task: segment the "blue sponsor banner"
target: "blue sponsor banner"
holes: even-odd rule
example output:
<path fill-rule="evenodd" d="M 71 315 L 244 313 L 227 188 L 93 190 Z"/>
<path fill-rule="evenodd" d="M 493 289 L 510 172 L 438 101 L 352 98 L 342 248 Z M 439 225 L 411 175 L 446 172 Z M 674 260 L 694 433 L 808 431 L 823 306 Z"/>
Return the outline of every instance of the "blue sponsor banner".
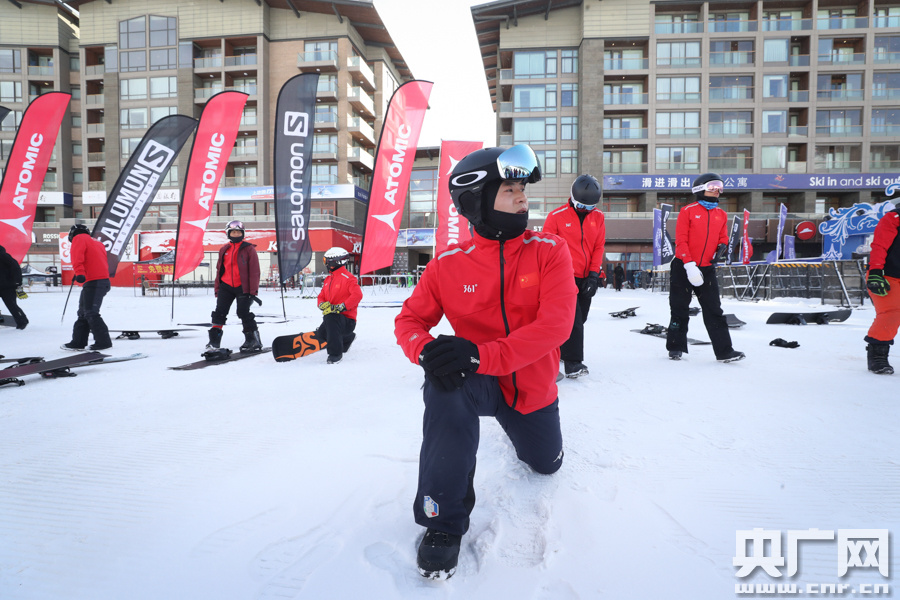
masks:
<path fill-rule="evenodd" d="M 661 266 L 662 228 L 662 210 L 654 208 L 653 211 L 653 266 Z"/>
<path fill-rule="evenodd" d="M 410 229 L 402 229 L 398 230 L 397 247 L 431 247 L 435 245 L 435 228 L 412 228 Z"/>
<path fill-rule="evenodd" d="M 261 201 L 274 200 L 274 186 L 259 186 L 257 187 L 219 187 L 216 196 L 216 201 L 222 202 L 245 201 Z M 351 184 L 339 184 L 335 185 L 311 185 L 310 193 L 312 200 L 347 199 L 352 198 L 364 202 L 368 202 L 368 191 Z"/>
<path fill-rule="evenodd" d="M 792 260 L 796 259 L 795 241 L 795 237 L 786 235 L 784 238 L 784 260 Z"/>
<path fill-rule="evenodd" d="M 727 195 L 728 191 L 772 190 L 809 190 L 838 189 L 844 191 L 856 189 L 883 189 L 892 185 L 900 185 L 900 173 L 865 173 L 863 174 L 842 174 L 822 175 L 800 174 L 755 174 L 723 175 Z M 641 175 L 604 175 L 603 180 L 604 193 L 619 190 L 638 191 L 682 191 L 690 194 L 692 182 L 696 175 Z"/>
<path fill-rule="evenodd" d="M 777 230 L 776 251 L 775 259 L 778 260 L 782 255 L 782 239 L 788 210 L 784 204 L 781 203 L 779 213 L 779 221 Z"/>

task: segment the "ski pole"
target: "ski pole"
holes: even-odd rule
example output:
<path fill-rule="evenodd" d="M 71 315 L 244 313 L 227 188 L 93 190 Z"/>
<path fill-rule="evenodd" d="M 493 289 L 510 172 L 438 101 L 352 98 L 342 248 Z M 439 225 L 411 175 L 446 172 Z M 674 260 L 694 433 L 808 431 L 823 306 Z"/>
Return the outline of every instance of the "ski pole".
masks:
<path fill-rule="evenodd" d="M 73 281 L 71 282 L 69 291 L 67 295 L 66 301 L 64 305 L 64 307 L 61 318 L 61 323 L 62 325 L 64 321 L 64 317 L 69 299 L 71 295 L 73 287 L 75 282 L 73 277 Z"/>

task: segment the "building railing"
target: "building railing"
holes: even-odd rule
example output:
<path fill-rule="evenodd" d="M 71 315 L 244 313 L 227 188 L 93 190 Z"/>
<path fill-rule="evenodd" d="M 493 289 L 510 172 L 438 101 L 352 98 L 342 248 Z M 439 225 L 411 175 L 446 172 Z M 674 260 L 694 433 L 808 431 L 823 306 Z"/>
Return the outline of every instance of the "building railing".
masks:
<path fill-rule="evenodd" d="M 866 57 L 865 53 L 841 53 L 834 52 L 826 54 L 818 54 L 818 60 L 819 64 L 838 64 L 845 65 L 847 64 L 862 65 L 866 63 Z"/>
<path fill-rule="evenodd" d="M 611 105 L 625 105 L 648 104 L 648 93 L 604 93 L 604 104 Z"/>
<path fill-rule="evenodd" d="M 670 34 L 693 33 L 703 33 L 703 23 L 696 21 L 686 21 L 688 22 L 672 23 L 655 23 L 654 32 L 657 34 Z"/>
<path fill-rule="evenodd" d="M 104 102 L 104 94 L 92 94 L 84 96 L 84 101 L 86 105 L 102 105 Z"/>
<path fill-rule="evenodd" d="M 900 99 L 900 88 L 873 87 L 872 90 L 872 100 L 896 100 Z"/>
<path fill-rule="evenodd" d="M 338 147 L 336 143 L 318 143 L 313 145 L 312 151 L 314 155 L 317 154 L 321 154 L 332 155 L 337 156 L 338 152 Z"/>
<path fill-rule="evenodd" d="M 351 72 L 358 72 L 366 81 L 370 87 L 375 88 L 375 76 L 373 71 L 369 65 L 359 56 L 354 56 L 349 58 L 348 59 L 348 67 Z"/>
<path fill-rule="evenodd" d="M 751 158 L 716 158 L 710 157 L 708 160 L 708 168 L 714 171 L 726 171 L 734 173 L 744 173 L 752 171 L 753 166 L 753 162 Z"/>
<path fill-rule="evenodd" d="M 709 98 L 710 102 L 737 102 L 753 100 L 754 96 L 754 88 L 750 87 L 711 87 L 709 90 Z"/>
<path fill-rule="evenodd" d="M 883 64 L 887 63 L 894 64 L 900 62 L 900 52 L 888 52 L 880 48 L 876 48 L 873 54 L 873 62 L 876 64 Z"/>
<path fill-rule="evenodd" d="M 701 92 L 673 92 L 669 93 L 663 92 L 656 92 L 656 102 L 681 103 L 691 103 L 700 102 L 702 97 Z"/>
<path fill-rule="evenodd" d="M 745 121 L 730 123 L 712 123 L 708 124 L 708 137 L 732 137 L 753 136 L 753 123 Z"/>
<path fill-rule="evenodd" d="M 805 137 L 808 136 L 808 126 L 788 126 L 787 130 L 788 136 L 801 136 Z"/>
<path fill-rule="evenodd" d="M 101 64 L 96 65 L 89 65 L 85 67 L 85 75 L 101 75 L 105 74 L 105 65 Z"/>
<path fill-rule="evenodd" d="M 797 54 L 795 55 L 790 55 L 787 62 L 790 66 L 799 67 L 808 67 L 810 64 L 810 55 L 804 54 Z M 768 62 L 773 62 L 771 61 L 765 61 Z"/>
<path fill-rule="evenodd" d="M 757 21 L 753 20 L 714 20 L 710 17 L 709 24 L 709 31 L 717 33 L 746 32 L 757 32 Z"/>
<path fill-rule="evenodd" d="M 348 130 L 357 130 L 370 140 L 374 141 L 374 128 L 361 118 L 359 117 L 349 117 L 347 123 Z"/>
<path fill-rule="evenodd" d="M 649 64 L 649 58 L 636 57 L 634 58 L 604 58 L 604 70 L 608 71 L 625 70 L 632 70 L 647 69 Z"/>
<path fill-rule="evenodd" d="M 838 90 L 818 90 L 816 94 L 817 99 L 822 100 L 836 101 L 855 100 L 862 100 L 864 96 L 863 90 L 859 89 L 840 89 Z"/>
<path fill-rule="evenodd" d="M 700 164 L 680 161 L 678 162 L 665 162 L 655 161 L 655 171 L 663 173 L 699 172 Z"/>
<path fill-rule="evenodd" d="M 816 28 L 820 30 L 851 29 L 863 29 L 868 27 L 868 17 L 863 17 L 848 16 L 846 17 L 821 17 L 816 19 Z"/>
<path fill-rule="evenodd" d="M 371 113 L 374 114 L 374 100 L 359 86 L 347 86 L 347 93 L 348 101 L 353 102 L 357 102 Z"/>
<path fill-rule="evenodd" d="M 647 139 L 648 135 L 648 128 L 623 128 L 603 128 L 603 135 L 605 139 Z"/>
<path fill-rule="evenodd" d="M 647 162 L 603 162 L 603 170 L 604 174 L 627 174 L 632 173 L 636 174 L 647 173 Z"/>
<path fill-rule="evenodd" d="M 35 76 L 53 76 L 55 71 L 54 66 L 28 66 L 28 75 Z"/>
<path fill-rule="evenodd" d="M 225 88 L 219 87 L 214 87 L 210 88 L 194 88 L 194 99 L 207 99 L 220 92 Z"/>
<path fill-rule="evenodd" d="M 237 66 L 245 66 L 256 65 L 258 62 L 258 56 L 255 54 L 243 54 L 245 55 L 230 56 L 226 56 L 224 60 L 224 66 L 228 67 Z"/>
<path fill-rule="evenodd" d="M 763 19 L 760 24 L 760 30 L 765 32 L 768 31 L 791 31 L 810 30 L 813 28 L 812 19 Z"/>
<path fill-rule="evenodd" d="M 104 123 L 89 123 L 85 126 L 85 130 L 87 134 L 103 134 L 105 129 Z M 127 129 L 128 127 L 123 126 L 122 129 Z M 146 128 L 146 125 L 142 126 Z"/>
<path fill-rule="evenodd" d="M 338 59 L 338 55 L 337 51 L 312 51 L 308 52 L 302 52 L 298 54 L 298 62 L 301 63 L 330 62 L 336 63 Z"/>
<path fill-rule="evenodd" d="M 259 153 L 259 147 L 256 145 L 235 145 L 232 150 L 232 156 L 238 157 L 255 156 Z"/>
<path fill-rule="evenodd" d="M 222 66 L 223 62 L 222 56 L 210 56 L 212 57 L 194 58 L 194 68 L 198 69 L 209 68 L 214 68 Z"/>
<path fill-rule="evenodd" d="M 225 187 L 231 187 L 254 186 L 258 184 L 258 176 L 252 176 L 226 177 L 222 179 Z"/>
<path fill-rule="evenodd" d="M 700 67 L 702 59 L 699 57 L 673 57 L 667 58 L 661 57 L 657 57 L 656 61 L 656 65 L 660 67 L 671 67 L 675 68 L 696 67 Z"/>
<path fill-rule="evenodd" d="M 791 102 L 809 102 L 809 90 L 792 90 L 788 92 L 788 100 Z"/>
<path fill-rule="evenodd" d="M 89 181 L 87 184 L 87 189 L 90 191 L 106 191 L 106 181 Z"/>
<path fill-rule="evenodd" d="M 698 137 L 701 135 L 701 131 L 699 127 L 675 127 L 665 128 L 657 127 L 654 134 L 658 137 L 680 138 L 681 137 Z"/>
<path fill-rule="evenodd" d="M 88 162 L 105 162 L 105 152 L 89 152 L 87 155 Z"/>
<path fill-rule="evenodd" d="M 869 170 L 873 172 L 891 172 L 900 171 L 900 159 L 896 160 L 871 160 Z"/>
<path fill-rule="evenodd" d="M 814 168 L 815 172 L 846 173 L 856 173 L 861 172 L 862 161 L 845 161 L 835 160 L 822 162 L 821 160 L 817 160 L 814 164 Z"/>
<path fill-rule="evenodd" d="M 863 132 L 863 128 L 861 125 L 847 126 L 825 125 L 827 126 L 816 126 L 815 132 L 817 136 L 826 137 L 837 137 L 862 136 Z"/>
<path fill-rule="evenodd" d="M 331 124 L 336 126 L 338 119 L 337 114 L 332 112 L 326 113 L 322 113 L 316 112 L 314 122 L 317 125 Z"/>
<path fill-rule="evenodd" d="M 755 51 L 729 51 L 727 52 L 710 52 L 710 65 L 750 65 L 754 64 L 755 58 Z"/>
<path fill-rule="evenodd" d="M 870 128 L 870 135 L 877 136 L 896 136 L 900 135 L 900 124 L 882 124 L 878 125 L 872 124 Z"/>

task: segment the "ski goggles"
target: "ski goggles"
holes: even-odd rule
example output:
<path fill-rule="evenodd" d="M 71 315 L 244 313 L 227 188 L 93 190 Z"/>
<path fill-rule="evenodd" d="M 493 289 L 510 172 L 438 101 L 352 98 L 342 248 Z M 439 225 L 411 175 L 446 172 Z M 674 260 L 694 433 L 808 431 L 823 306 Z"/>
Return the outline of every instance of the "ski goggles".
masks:
<path fill-rule="evenodd" d="M 584 204 L 579 202 L 573 201 L 573 205 L 577 210 L 586 211 L 591 211 L 595 209 L 597 205 Z"/>
<path fill-rule="evenodd" d="M 723 180 L 712 180 L 696 186 L 692 186 L 692 193 L 697 193 L 707 191 L 722 193 L 725 186 Z"/>
<path fill-rule="evenodd" d="M 543 179 L 539 161 L 533 150 L 526 144 L 514 146 L 506 150 L 499 155 L 496 162 L 498 167 L 500 176 L 505 180 L 522 180 L 526 183 L 535 183 Z"/>

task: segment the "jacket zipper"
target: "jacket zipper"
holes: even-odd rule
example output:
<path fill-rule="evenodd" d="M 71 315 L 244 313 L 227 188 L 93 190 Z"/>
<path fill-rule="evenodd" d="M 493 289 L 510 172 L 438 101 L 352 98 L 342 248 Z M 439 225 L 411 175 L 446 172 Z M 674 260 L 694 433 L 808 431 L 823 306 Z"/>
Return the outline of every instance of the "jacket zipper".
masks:
<path fill-rule="evenodd" d="M 709 210 L 707 210 L 707 227 L 706 236 L 703 247 L 701 251 L 700 263 L 697 265 L 698 267 L 702 266 L 702 262 L 708 243 L 711 219 Z"/>
<path fill-rule="evenodd" d="M 505 241 L 499 241 L 500 271 L 500 303 L 502 316 L 506 335 L 509 336 L 510 330 L 505 308 L 505 276 L 504 272 L 505 260 L 503 253 Z M 511 408 L 515 409 L 518 398 L 518 389 L 516 381 L 516 373 L 512 372 L 512 381 L 515 392 Z"/>

